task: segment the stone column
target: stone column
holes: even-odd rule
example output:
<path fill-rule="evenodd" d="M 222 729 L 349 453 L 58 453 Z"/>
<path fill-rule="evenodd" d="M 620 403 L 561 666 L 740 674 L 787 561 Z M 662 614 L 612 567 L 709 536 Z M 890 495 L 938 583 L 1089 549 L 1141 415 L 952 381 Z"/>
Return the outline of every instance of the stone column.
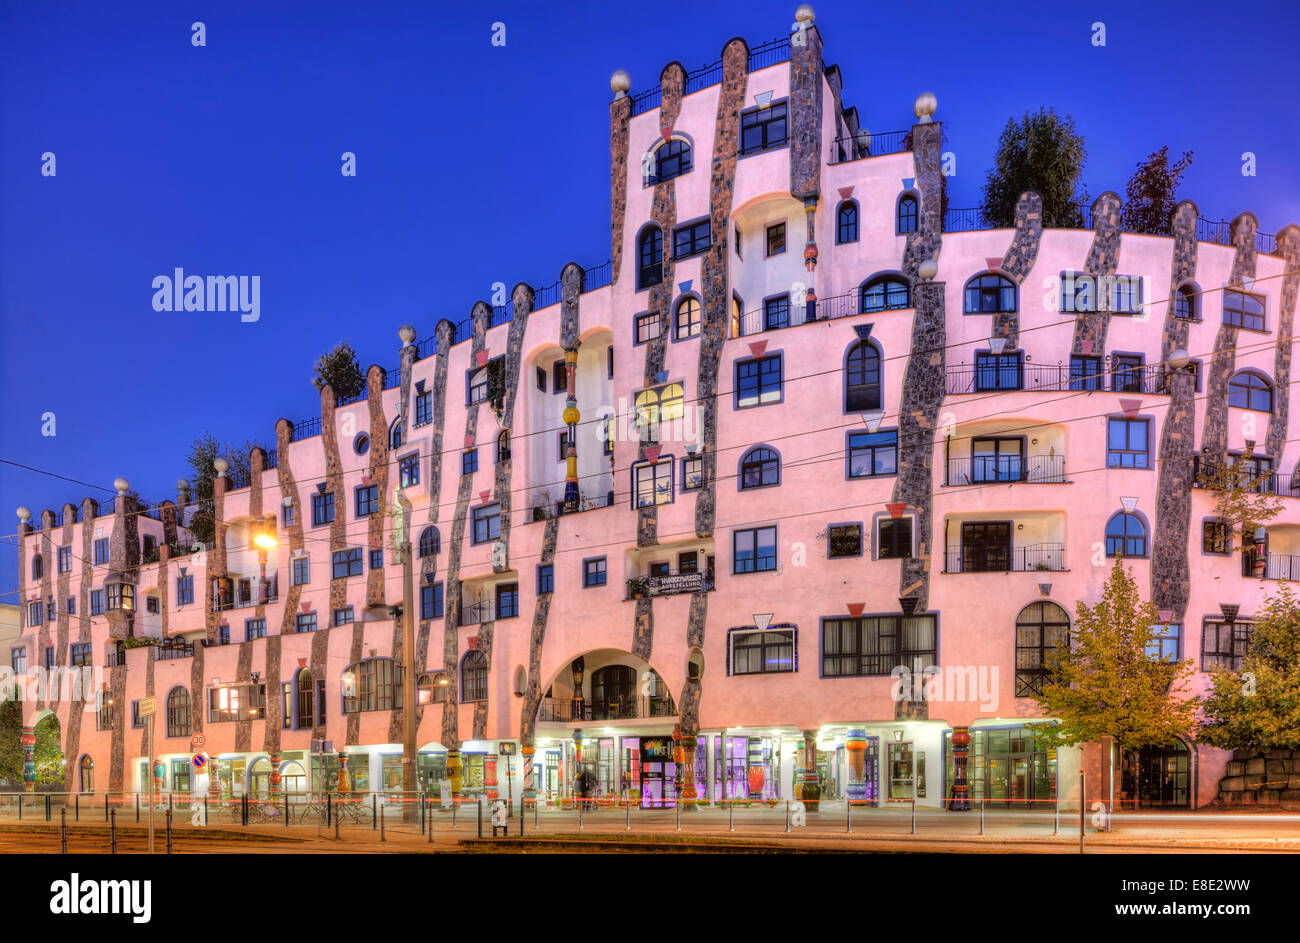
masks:
<path fill-rule="evenodd" d="M 817 772 L 816 755 L 816 742 L 817 730 L 804 730 L 803 734 L 804 740 L 804 758 L 803 773 L 800 792 L 800 797 L 810 813 L 818 810 L 821 793 Z"/>
<path fill-rule="evenodd" d="M 567 427 L 566 471 L 564 499 L 566 513 L 579 511 L 580 492 L 578 482 L 576 440 L 576 427 L 580 420 L 576 397 L 576 368 L 578 349 L 576 345 L 565 349 L 565 364 L 567 396 L 563 419 Z"/>
<path fill-rule="evenodd" d="M 269 761 L 271 769 L 269 781 L 270 793 L 273 798 L 278 797 L 281 791 L 280 754 L 278 750 L 272 750 L 269 755 Z"/>
<path fill-rule="evenodd" d="M 23 774 L 24 790 L 29 793 L 35 792 L 36 771 L 34 757 L 36 739 L 34 726 L 23 725 L 20 741 L 23 752 Z"/>

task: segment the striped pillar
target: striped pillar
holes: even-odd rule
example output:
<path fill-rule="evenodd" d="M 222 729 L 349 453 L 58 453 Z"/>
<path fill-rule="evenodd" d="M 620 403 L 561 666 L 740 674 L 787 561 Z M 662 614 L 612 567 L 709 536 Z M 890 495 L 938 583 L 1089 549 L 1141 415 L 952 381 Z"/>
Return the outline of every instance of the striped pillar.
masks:
<path fill-rule="evenodd" d="M 867 789 L 864 776 L 865 764 L 865 753 L 867 744 L 865 731 L 860 729 L 848 730 L 845 745 L 849 762 L 849 774 L 846 789 L 847 799 L 851 805 L 865 805 Z"/>
<path fill-rule="evenodd" d="M 523 758 L 523 791 L 522 795 L 524 799 L 536 799 L 536 790 L 534 780 L 534 763 L 535 747 L 531 745 L 522 745 L 521 750 Z"/>
<path fill-rule="evenodd" d="M 565 348 L 565 363 L 567 396 L 563 419 L 567 427 L 566 473 L 564 496 L 565 511 L 574 512 L 579 510 L 580 494 L 578 482 L 576 443 L 576 427 L 580 419 L 576 398 L 576 373 L 577 347 Z"/>
<path fill-rule="evenodd" d="M 34 757 L 36 739 L 34 726 L 23 725 L 20 742 L 23 750 L 23 776 L 24 788 L 26 792 L 35 792 L 36 771 Z"/>
<path fill-rule="evenodd" d="M 347 770 L 347 766 L 348 758 L 346 753 L 339 753 L 339 768 L 337 776 L 336 791 L 341 794 L 345 794 L 350 792 L 350 779 Z"/>
<path fill-rule="evenodd" d="M 281 790 L 280 756 L 278 750 L 270 753 L 269 761 L 271 768 L 269 783 L 270 783 L 270 792 L 273 797 L 279 795 Z"/>

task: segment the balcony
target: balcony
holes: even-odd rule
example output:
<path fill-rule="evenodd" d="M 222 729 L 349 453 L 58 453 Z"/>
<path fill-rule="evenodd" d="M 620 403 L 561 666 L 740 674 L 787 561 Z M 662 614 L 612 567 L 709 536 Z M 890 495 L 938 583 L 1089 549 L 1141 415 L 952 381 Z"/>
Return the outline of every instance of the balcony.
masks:
<path fill-rule="evenodd" d="M 165 640 L 159 645 L 152 648 L 155 661 L 192 657 L 196 646 L 191 642 L 185 642 L 173 639 Z"/>
<path fill-rule="evenodd" d="M 1241 471 L 1243 487 L 1246 491 L 1257 494 L 1267 494 L 1282 497 L 1300 497 L 1300 475 L 1276 472 L 1260 466 L 1257 459 L 1251 463 L 1244 463 Z M 1214 476 L 1223 468 L 1228 467 L 1216 462 L 1202 461 L 1198 454 L 1193 460 L 1193 487 L 1205 488 L 1201 475 Z"/>
<path fill-rule="evenodd" d="M 1077 374 L 1066 364 L 1037 364 L 1025 363 L 1009 354 L 985 363 L 952 365 L 947 368 L 947 395 L 954 395 L 1015 391 L 1070 392 L 1104 391 L 1129 394 L 1165 394 L 1169 392 L 1166 375 L 1161 365 L 1116 366 L 1108 372 Z"/>
<path fill-rule="evenodd" d="M 1016 547 L 1004 545 L 972 544 L 961 547 L 948 547 L 945 552 L 944 573 L 1056 571 L 1064 571 L 1064 545 L 1059 543 L 1038 543 Z"/>
<path fill-rule="evenodd" d="M 1041 454 L 1024 457 L 1017 455 L 980 455 L 962 458 L 947 459 L 944 486 L 952 486 L 992 483 L 1065 483 L 1065 456 L 1056 454 Z"/>
<path fill-rule="evenodd" d="M 1300 555 L 1273 553 L 1256 554 L 1253 550 L 1242 553 L 1242 572 L 1244 577 L 1288 581 L 1300 581 Z M 1263 573 L 1256 572 L 1257 561 L 1263 558 Z"/>
<path fill-rule="evenodd" d="M 745 312 L 740 317 L 735 336 L 746 336 L 799 325 L 848 317 L 860 314 L 879 313 L 888 310 L 904 310 L 911 307 L 911 302 L 864 309 L 861 304 L 861 292 L 855 291 L 840 295 L 808 301 L 793 302 L 778 316 L 761 308 Z"/>
<path fill-rule="evenodd" d="M 714 591 L 715 586 L 708 574 L 697 572 L 679 573 L 658 576 L 634 578 L 627 581 L 627 599 L 636 598 L 640 595 L 655 596 Z"/>
<path fill-rule="evenodd" d="M 578 702 L 569 698 L 543 697 L 539 708 L 538 723 L 568 723 L 586 721 L 602 721 L 665 718 L 676 716 L 676 707 L 670 697 L 658 697 L 632 696 L 625 698 L 612 698 L 607 700 Z"/>

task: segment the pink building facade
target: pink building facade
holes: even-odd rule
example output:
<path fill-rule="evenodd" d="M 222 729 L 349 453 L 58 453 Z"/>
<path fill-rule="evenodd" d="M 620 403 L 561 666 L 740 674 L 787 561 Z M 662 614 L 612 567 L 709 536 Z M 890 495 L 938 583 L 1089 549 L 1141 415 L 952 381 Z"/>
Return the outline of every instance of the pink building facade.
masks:
<path fill-rule="evenodd" d="M 188 485 L 172 501 L 138 506 L 131 495 L 20 516 L 23 634 L 11 644 L 11 664 L 102 668 L 101 706 L 26 700 L 26 722 L 58 716 L 73 791 L 144 790 L 149 767 L 134 704 L 155 696 L 164 789 L 206 790 L 189 765 L 197 733 L 226 793 L 326 790 L 336 785 L 341 754 L 356 792 L 401 789 L 402 711 L 402 534 L 411 542 L 420 788 L 447 781 L 462 795 L 566 797 L 581 789 L 662 806 L 682 798 L 791 798 L 815 760 L 822 796 L 940 805 L 954 793 L 954 742 L 967 748 L 971 796 L 1015 803 L 1075 795 L 1081 765 L 1099 785 L 1110 773 L 1084 750 L 1047 751 L 1034 741 L 1042 658 L 1067 635 L 1078 601 L 1096 601 L 1118 549 L 1168 623 L 1165 653 L 1208 667 L 1233 664 L 1263 599 L 1300 572 L 1300 452 L 1288 430 L 1300 228 L 1265 236 L 1247 211 L 1220 232 L 1180 203 L 1168 238 L 1122 233 L 1119 198 L 1108 190 L 1074 220 L 1045 221 L 1037 193 L 1022 194 L 1012 227 L 988 229 L 973 211 L 945 209 L 941 129 L 932 95 L 918 97 L 910 130 L 868 134 L 806 11 L 789 39 L 753 48 L 732 39 L 716 65 L 692 74 L 670 62 L 655 89 L 632 96 L 622 72 L 611 82 L 611 263 L 587 270 L 570 263 L 547 289 L 517 284 L 506 306 L 477 303 L 466 320 L 402 330 L 398 369 L 369 368 L 365 396 L 343 404 L 325 387 L 317 420 L 276 422 L 273 448 L 254 452 L 250 476 L 215 479 L 215 541 L 195 550 Z M 1193 485 L 1196 469 L 1246 453 L 1286 506 L 1245 564 L 1215 538 L 1212 495 Z M 1149 751 L 1117 790 L 1151 803 L 1195 807 L 1215 798 L 1228 754 L 1196 745 Z M 938 684 L 921 694 L 922 671 L 938 667 Z"/>

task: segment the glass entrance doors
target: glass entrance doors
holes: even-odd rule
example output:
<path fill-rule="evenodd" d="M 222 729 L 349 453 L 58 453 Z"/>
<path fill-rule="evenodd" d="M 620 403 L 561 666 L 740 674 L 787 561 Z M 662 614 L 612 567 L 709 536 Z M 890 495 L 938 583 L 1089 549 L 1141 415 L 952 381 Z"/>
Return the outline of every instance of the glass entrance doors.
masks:
<path fill-rule="evenodd" d="M 1139 806 L 1190 807 L 1190 754 L 1186 747 L 1180 744 L 1175 747 L 1145 747 L 1137 753 L 1138 777 L 1138 796 Z"/>
<path fill-rule="evenodd" d="M 901 743 L 889 743 L 888 748 L 889 787 L 888 800 L 909 800 L 915 798 L 914 789 L 914 777 L 915 773 L 913 747 L 911 741 Z"/>

